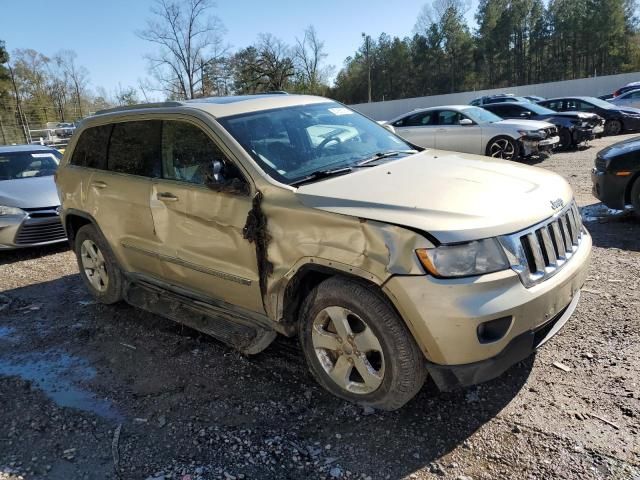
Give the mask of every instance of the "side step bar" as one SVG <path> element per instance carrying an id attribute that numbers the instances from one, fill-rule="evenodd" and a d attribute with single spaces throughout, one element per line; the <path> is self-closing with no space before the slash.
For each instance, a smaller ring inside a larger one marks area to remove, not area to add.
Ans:
<path id="1" fill-rule="evenodd" d="M 137 282 L 128 281 L 125 290 L 125 299 L 129 304 L 185 325 L 209 335 L 233 347 L 247 355 L 256 354 L 267 348 L 277 335 L 275 331 L 269 330 L 231 312 L 222 313 L 220 309 L 201 301 L 163 289 L 157 286 L 144 282 Z"/>

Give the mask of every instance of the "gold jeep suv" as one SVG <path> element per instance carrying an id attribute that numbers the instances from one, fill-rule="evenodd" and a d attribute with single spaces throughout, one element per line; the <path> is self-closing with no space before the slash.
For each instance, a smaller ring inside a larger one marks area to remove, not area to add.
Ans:
<path id="1" fill-rule="evenodd" d="M 418 392 L 429 374 L 442 391 L 490 380 L 533 352 L 563 326 L 576 307 L 592 246 L 566 181 L 549 171 L 491 158 L 415 147 L 371 120 L 338 103 L 319 97 L 291 95 L 256 95 L 143 105 L 100 112 L 82 123 L 72 139 L 57 174 L 63 222 L 76 255 L 84 284 L 99 301 L 110 304 L 120 300 L 205 332 L 249 355 L 264 350 L 278 334 L 298 337 L 308 365 L 316 380 L 332 394 L 361 404 L 388 410 L 400 408 Z"/>

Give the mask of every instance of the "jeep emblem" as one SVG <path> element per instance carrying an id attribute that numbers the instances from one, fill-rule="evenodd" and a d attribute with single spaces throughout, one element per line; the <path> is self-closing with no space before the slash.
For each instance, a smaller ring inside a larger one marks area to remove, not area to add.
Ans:
<path id="1" fill-rule="evenodd" d="M 564 203 L 562 199 L 558 198 L 558 199 L 550 201 L 551 205 L 554 210 L 556 210 L 563 207 Z"/>

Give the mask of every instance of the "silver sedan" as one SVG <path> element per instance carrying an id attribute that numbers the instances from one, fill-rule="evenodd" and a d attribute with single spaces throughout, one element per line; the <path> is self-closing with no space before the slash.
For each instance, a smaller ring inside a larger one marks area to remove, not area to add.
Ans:
<path id="1" fill-rule="evenodd" d="M 549 151 L 559 144 L 559 139 L 556 127 L 552 124 L 545 122 L 520 119 L 505 120 L 490 112 L 479 107 L 462 105 L 454 105 L 414 110 L 386 123 L 393 127 L 397 134 L 414 144 L 426 148 L 431 148 L 483 155 L 512 160 L 533 155 L 545 151 Z"/>
<path id="2" fill-rule="evenodd" d="M 57 150 L 47 147 L 28 145 L 0 147 L 0 250 L 43 245 L 66 241 L 66 234 L 59 216 L 60 204 L 53 176 L 58 168 L 58 164 L 62 156 Z"/>

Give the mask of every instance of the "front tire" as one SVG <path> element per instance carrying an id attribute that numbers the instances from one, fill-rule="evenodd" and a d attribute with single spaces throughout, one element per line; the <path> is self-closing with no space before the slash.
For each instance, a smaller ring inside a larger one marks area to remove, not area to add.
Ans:
<path id="1" fill-rule="evenodd" d="M 386 299 L 373 288 L 356 281 L 333 277 L 321 283 L 306 298 L 302 307 L 299 337 L 306 360 L 311 372 L 318 383 L 334 395 L 352 402 L 385 410 L 397 410 L 417 394 L 423 385 L 427 375 L 424 357 L 407 328 Z"/>
<path id="2" fill-rule="evenodd" d="M 123 278 L 114 256 L 106 241 L 94 225 L 88 224 L 78 230 L 74 243 L 74 247 L 81 278 L 91 294 L 97 301 L 106 304 L 113 304 L 123 299 Z"/>
<path id="3" fill-rule="evenodd" d="M 564 128 L 560 130 L 559 135 L 560 144 L 563 148 L 568 149 L 572 148 L 574 146 L 571 132 L 568 129 Z"/>
<path id="4" fill-rule="evenodd" d="M 604 127 L 604 131 L 605 135 L 609 136 L 616 135 L 620 134 L 622 132 L 623 128 L 622 122 L 618 120 L 606 120 Z"/>
<path id="5" fill-rule="evenodd" d="M 640 218 L 640 176 L 634 182 L 633 186 L 632 186 L 630 194 L 631 198 L 631 203 L 633 206 L 634 212 L 637 217 Z"/>
<path id="6" fill-rule="evenodd" d="M 518 142 L 511 138 L 506 136 L 500 136 L 493 139 L 487 144 L 486 151 L 486 156 L 508 160 L 517 160 L 520 154 L 520 150 Z"/>

